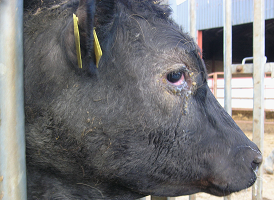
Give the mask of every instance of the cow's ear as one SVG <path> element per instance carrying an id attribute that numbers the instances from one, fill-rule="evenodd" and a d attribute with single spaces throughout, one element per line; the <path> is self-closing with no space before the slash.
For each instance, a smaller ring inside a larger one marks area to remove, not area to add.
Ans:
<path id="1" fill-rule="evenodd" d="M 96 47 L 94 45 L 94 34 L 93 29 L 94 31 L 95 11 L 95 7 L 96 5 L 95 0 L 80 0 L 78 8 L 75 15 L 74 13 L 73 16 L 73 30 L 74 34 L 75 46 L 77 58 L 77 62 L 78 68 L 82 68 L 85 71 L 91 72 L 93 75 L 93 73 L 97 73 L 96 64 L 96 60 L 95 51 Z"/>
<path id="2" fill-rule="evenodd" d="M 99 58 L 97 55 L 97 60 L 95 53 L 100 53 L 100 46 L 94 42 L 96 38 L 94 33 L 95 13 L 96 7 L 95 9 L 96 4 L 95 0 L 80 0 L 78 7 L 75 13 L 71 17 L 68 25 L 67 30 L 64 36 L 64 43 L 67 50 L 68 58 L 72 64 L 75 69 L 80 72 L 87 72 L 93 74 L 97 74 L 97 67 L 99 62 Z"/>

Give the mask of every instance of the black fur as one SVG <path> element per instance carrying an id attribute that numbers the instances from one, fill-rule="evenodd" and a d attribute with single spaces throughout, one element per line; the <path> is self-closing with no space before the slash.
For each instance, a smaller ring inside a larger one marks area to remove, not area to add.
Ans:
<path id="1" fill-rule="evenodd" d="M 25 101 L 28 181 L 28 199 L 135 199 L 146 195 L 169 196 L 184 195 L 202 191 L 220 196 L 229 194 L 251 186 L 257 178 L 253 168 L 260 165 L 261 155 L 256 145 L 249 141 L 232 119 L 217 102 L 207 85 L 207 74 L 197 46 L 191 38 L 185 33 L 169 18 L 170 8 L 151 0 L 107 0 L 89 1 L 61 0 L 57 1 L 43 0 L 25 0 L 24 30 L 25 76 Z M 83 69 L 78 69 L 74 40 L 72 21 L 72 13 L 76 13 L 79 18 Z M 102 48 L 103 54 L 97 70 L 95 62 L 92 31 L 95 26 Z M 179 87 L 167 81 L 167 74 L 182 70 L 185 80 Z"/>

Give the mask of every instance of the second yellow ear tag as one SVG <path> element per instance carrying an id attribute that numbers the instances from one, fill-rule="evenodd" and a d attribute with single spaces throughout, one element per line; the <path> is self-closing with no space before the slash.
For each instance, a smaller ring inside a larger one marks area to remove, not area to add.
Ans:
<path id="1" fill-rule="evenodd" d="M 98 69 L 98 66 L 100 59 L 102 55 L 102 52 L 99 41 L 97 37 L 97 35 L 95 29 L 94 27 L 93 31 L 94 39 L 94 48 L 96 60 L 96 65 Z"/>

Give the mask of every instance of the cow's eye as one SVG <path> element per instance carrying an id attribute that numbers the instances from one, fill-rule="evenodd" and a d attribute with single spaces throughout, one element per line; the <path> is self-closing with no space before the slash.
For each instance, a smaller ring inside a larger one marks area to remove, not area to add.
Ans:
<path id="1" fill-rule="evenodd" d="M 182 71 L 174 71 L 168 74 L 167 75 L 167 80 L 171 83 L 175 85 L 181 85 L 183 84 L 185 80 L 184 76 L 184 72 Z"/>

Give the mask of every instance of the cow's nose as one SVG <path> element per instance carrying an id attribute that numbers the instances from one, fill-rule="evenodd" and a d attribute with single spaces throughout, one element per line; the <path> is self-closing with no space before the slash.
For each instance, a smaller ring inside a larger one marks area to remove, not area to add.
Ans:
<path id="1" fill-rule="evenodd" d="M 262 155 L 258 153 L 254 159 L 251 164 L 252 169 L 255 171 L 257 171 L 262 162 L 263 159 Z"/>

